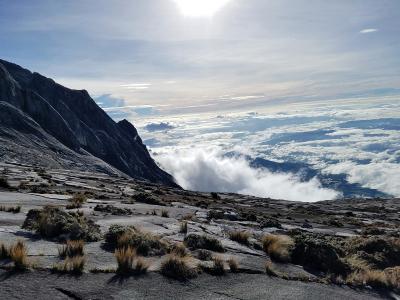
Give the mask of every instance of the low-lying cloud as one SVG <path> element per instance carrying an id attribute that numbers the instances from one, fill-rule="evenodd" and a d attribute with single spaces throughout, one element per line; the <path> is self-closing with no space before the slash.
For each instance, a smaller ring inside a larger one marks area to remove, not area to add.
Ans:
<path id="1" fill-rule="evenodd" d="M 287 173 L 272 173 L 264 169 L 253 169 L 243 157 L 224 157 L 220 151 L 207 149 L 208 150 L 188 149 L 186 150 L 175 150 L 165 151 L 157 154 L 156 159 L 166 171 L 172 174 L 180 185 L 186 189 L 208 192 L 232 192 L 262 197 L 266 197 L 296 201 L 311 202 L 323 200 L 331 200 L 341 196 L 338 192 L 328 189 L 322 188 L 319 181 L 315 178 L 307 182 L 301 182 L 296 175 Z"/>

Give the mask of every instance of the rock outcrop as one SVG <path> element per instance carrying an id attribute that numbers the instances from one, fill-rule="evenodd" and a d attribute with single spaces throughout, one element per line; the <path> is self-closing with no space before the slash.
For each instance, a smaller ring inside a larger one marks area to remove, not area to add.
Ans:
<path id="1" fill-rule="evenodd" d="M 172 177 L 167 173 L 160 169 L 151 157 L 133 125 L 126 120 L 115 122 L 98 106 L 85 90 L 72 90 L 58 84 L 52 80 L 37 73 L 33 73 L 15 64 L 0 60 L 0 160 L 40 165 L 50 167 L 76 168 L 86 170 L 99 170 L 109 173 L 124 173 L 134 178 L 174 186 L 176 185 Z"/>

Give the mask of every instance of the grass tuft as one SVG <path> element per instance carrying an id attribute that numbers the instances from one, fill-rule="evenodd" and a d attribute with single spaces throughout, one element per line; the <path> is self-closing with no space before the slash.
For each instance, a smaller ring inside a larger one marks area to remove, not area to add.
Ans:
<path id="1" fill-rule="evenodd" d="M 114 254 L 116 258 L 118 267 L 117 269 L 117 273 L 122 275 L 137 274 L 142 274 L 146 273 L 149 266 L 147 262 L 143 258 L 138 256 L 135 249 L 131 246 L 124 248 L 116 249 Z"/>
<path id="2" fill-rule="evenodd" d="M 270 234 L 263 237 L 262 241 L 263 249 L 272 259 L 283 262 L 287 262 L 290 261 L 290 253 L 294 246 L 294 242 L 289 236 L 281 235 L 274 235 Z"/>
<path id="3" fill-rule="evenodd" d="M 80 193 L 76 193 L 70 200 L 69 198 L 69 204 L 65 207 L 68 209 L 72 209 L 81 208 L 83 204 L 87 202 L 87 198 L 84 194 Z"/>
<path id="4" fill-rule="evenodd" d="M 17 241 L 17 243 L 11 246 L 9 250 L 10 258 L 13 261 L 15 269 L 20 270 L 24 270 L 29 269 L 30 265 L 27 258 L 28 250 L 24 242 L 22 241 Z"/>
<path id="5" fill-rule="evenodd" d="M 21 206 L 17 205 L 19 206 L 11 207 L 0 206 L 0 211 L 12 213 L 16 214 L 20 212 L 21 210 Z"/>
<path id="6" fill-rule="evenodd" d="M 180 224 L 180 233 L 187 234 L 188 230 L 188 222 L 186 221 L 182 221 Z"/>
<path id="7" fill-rule="evenodd" d="M 169 212 L 166 210 L 162 210 L 161 213 L 161 217 L 168 218 L 169 218 Z"/>
<path id="8" fill-rule="evenodd" d="M 67 257 L 67 258 L 63 263 L 53 266 L 53 271 L 64 273 L 78 274 L 82 274 L 83 273 L 86 262 L 86 260 L 85 256 L 75 256 L 73 257 Z"/>
<path id="9" fill-rule="evenodd" d="M 192 249 L 205 249 L 217 252 L 224 252 L 225 250 L 220 241 L 212 237 L 205 235 L 204 235 L 191 234 L 186 237 L 185 237 L 184 241 L 187 246 L 188 247 Z"/>
<path id="10" fill-rule="evenodd" d="M 227 262 L 231 272 L 233 273 L 237 273 L 239 270 L 239 266 L 238 261 L 234 258 L 230 258 Z"/>
<path id="11" fill-rule="evenodd" d="M 84 241 L 82 240 L 67 240 L 66 244 L 59 248 L 58 251 L 60 257 L 63 258 L 67 257 L 71 258 L 77 256 L 84 256 Z"/>
<path id="12" fill-rule="evenodd" d="M 232 240 L 244 245 L 248 245 L 247 246 L 251 243 L 249 243 L 249 239 L 251 235 L 249 232 L 245 231 L 233 231 L 229 233 L 229 238 Z"/>
<path id="13" fill-rule="evenodd" d="M 187 258 L 183 258 L 172 254 L 173 255 L 170 255 L 162 262 L 161 267 L 161 274 L 167 277 L 179 280 L 187 280 L 193 278 L 197 276 L 197 272 L 189 266 Z"/>

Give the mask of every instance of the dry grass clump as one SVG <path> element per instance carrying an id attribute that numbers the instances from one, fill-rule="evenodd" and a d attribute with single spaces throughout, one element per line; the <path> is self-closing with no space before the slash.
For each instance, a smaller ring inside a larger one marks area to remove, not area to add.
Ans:
<path id="1" fill-rule="evenodd" d="M 69 200 L 70 203 L 65 207 L 68 209 L 70 209 L 81 208 L 83 204 L 87 202 L 87 198 L 84 194 L 80 193 L 77 193 L 70 199 Z"/>
<path id="2" fill-rule="evenodd" d="M 294 242 L 289 236 L 281 235 L 274 235 L 270 234 L 263 237 L 262 241 L 263 249 L 272 259 L 283 262 L 287 262 L 290 261 L 290 253 L 294 246 Z"/>
<path id="3" fill-rule="evenodd" d="M 67 258 L 63 263 L 53 266 L 53 271 L 64 273 L 78 274 L 82 274 L 83 273 L 86 262 L 86 260 L 85 256 L 75 256 L 73 257 L 67 257 Z"/>
<path id="4" fill-rule="evenodd" d="M 180 219 L 183 221 L 193 221 L 197 218 L 196 217 L 195 213 L 190 213 L 185 215 Z"/>
<path id="5" fill-rule="evenodd" d="M 370 286 L 374 288 L 383 289 L 393 289 L 398 291 L 400 288 L 400 267 L 396 267 L 392 268 L 387 268 L 384 270 L 380 270 L 368 269 L 358 270 L 349 275 L 346 280 L 346 283 L 351 285 L 358 286 Z"/>
<path id="6" fill-rule="evenodd" d="M 180 233 L 187 234 L 188 230 L 188 222 L 186 221 L 182 221 L 180 224 Z"/>
<path id="7" fill-rule="evenodd" d="M 237 273 L 239 270 L 239 266 L 238 261 L 234 258 L 230 258 L 227 262 L 231 272 L 233 273 Z"/>
<path id="8" fill-rule="evenodd" d="M 116 249 L 114 254 L 116 258 L 118 266 L 117 273 L 122 275 L 137 274 L 141 274 L 146 273 L 149 266 L 147 262 L 143 258 L 138 256 L 135 249 L 132 247 L 128 247 L 124 248 Z"/>
<path id="9" fill-rule="evenodd" d="M 13 213 L 16 214 L 20 212 L 21 210 L 21 206 L 17 205 L 19 206 L 11 207 L 0 206 L 0 211 Z"/>
<path id="10" fill-rule="evenodd" d="M 17 241 L 17 243 L 11 246 L 9 250 L 9 256 L 12 261 L 13 261 L 15 269 L 20 270 L 24 270 L 28 269 L 30 265 L 27 258 L 28 250 L 24 242 L 22 241 Z"/>
<path id="11" fill-rule="evenodd" d="M 212 275 L 221 276 L 225 274 L 226 273 L 225 268 L 225 264 L 223 259 L 217 256 L 212 258 L 212 264 L 211 266 L 204 264 L 201 265 L 201 267 L 205 272 L 210 274 Z"/>
<path id="12" fill-rule="evenodd" d="M 169 212 L 166 210 L 162 210 L 161 213 L 161 217 L 168 218 L 169 218 Z"/>
<path id="13" fill-rule="evenodd" d="M 232 240 L 244 245 L 249 245 L 249 239 L 251 235 L 249 232 L 245 231 L 233 231 L 229 233 L 229 238 Z"/>
<path id="14" fill-rule="evenodd" d="M 161 274 L 167 277 L 179 280 L 187 280 L 193 278 L 197 276 L 197 272 L 195 269 L 191 268 L 189 264 L 188 265 L 188 260 L 187 258 L 183 258 L 172 254 L 173 255 L 170 255 L 162 262 L 161 267 Z"/>
<path id="15" fill-rule="evenodd" d="M 63 258 L 67 257 L 84 256 L 84 241 L 82 240 L 67 240 L 66 244 L 59 248 L 58 249 L 59 256 Z"/>
<path id="16" fill-rule="evenodd" d="M 190 255 L 190 253 L 183 243 L 177 243 L 173 245 L 171 249 L 171 253 L 177 256 L 182 257 L 186 257 Z"/>
<path id="17" fill-rule="evenodd" d="M 186 237 L 185 237 L 184 241 L 187 246 L 188 247 L 192 249 L 205 249 L 217 252 L 224 252 L 225 250 L 220 241 L 212 237 L 205 235 L 204 235 L 191 234 Z"/>

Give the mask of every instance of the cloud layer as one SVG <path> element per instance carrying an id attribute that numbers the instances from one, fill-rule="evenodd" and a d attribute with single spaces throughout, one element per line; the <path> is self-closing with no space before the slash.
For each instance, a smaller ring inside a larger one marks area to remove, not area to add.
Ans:
<path id="1" fill-rule="evenodd" d="M 296 201 L 302 201 L 313 202 L 321 200 L 329 200 L 334 199 L 340 195 L 335 191 L 321 188 L 319 181 L 315 179 L 306 182 L 302 182 L 293 174 L 275 173 L 271 173 L 265 170 L 255 169 L 249 166 L 248 162 L 243 157 L 224 157 L 220 151 L 213 149 L 191 149 L 187 150 L 177 150 L 158 154 L 156 158 L 163 168 L 172 174 L 180 185 L 187 189 L 208 192 L 232 192 L 262 197 L 266 197 Z"/>

